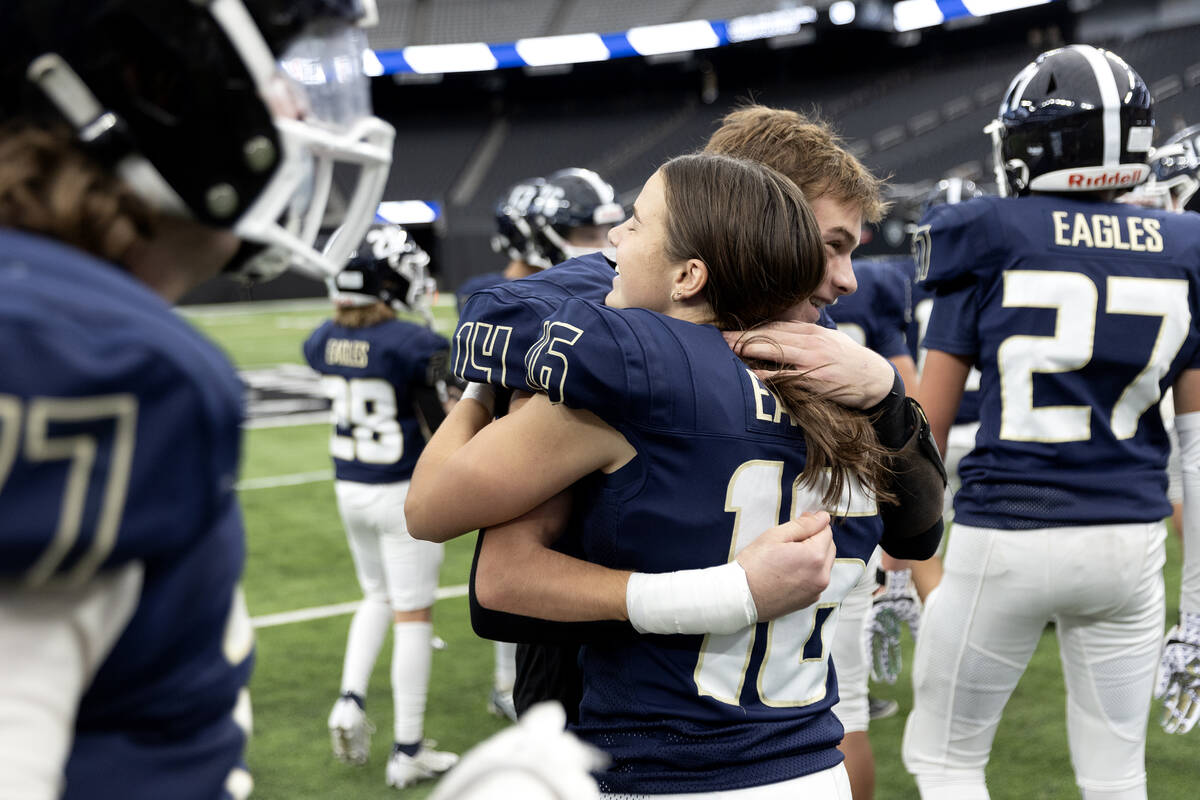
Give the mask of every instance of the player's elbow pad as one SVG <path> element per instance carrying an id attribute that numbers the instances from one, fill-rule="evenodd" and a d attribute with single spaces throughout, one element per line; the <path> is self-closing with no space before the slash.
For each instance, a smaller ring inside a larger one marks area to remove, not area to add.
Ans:
<path id="1" fill-rule="evenodd" d="M 933 440 L 924 412 L 915 400 L 906 397 L 905 402 L 910 422 L 910 433 L 903 445 L 892 453 L 889 465 L 892 475 L 889 487 L 897 502 L 881 502 L 879 508 L 886 535 L 890 538 L 926 537 L 935 524 L 940 527 L 947 476 L 944 464 Z"/>
<path id="2" fill-rule="evenodd" d="M 886 553 L 894 558 L 906 560 L 925 560 L 932 557 L 936 554 L 943 535 L 944 525 L 942 517 L 939 515 L 938 519 L 923 532 L 915 535 L 902 537 L 888 536 L 885 521 L 885 532 L 880 542 L 881 546 Z"/>

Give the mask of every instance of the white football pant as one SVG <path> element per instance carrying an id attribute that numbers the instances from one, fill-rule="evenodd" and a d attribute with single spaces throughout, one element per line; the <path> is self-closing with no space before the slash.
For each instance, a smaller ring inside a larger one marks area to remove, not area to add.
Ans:
<path id="1" fill-rule="evenodd" d="M 914 709 L 906 723 L 902 751 L 905 767 L 916 776 L 922 800 L 977 800 L 988 797 L 984 776 L 994 735 L 1005 706 L 1050 620 L 1056 624 L 1067 692 L 1067 725 L 1071 760 L 1084 800 L 1143 800 L 1146 796 L 1144 757 L 1147 715 L 1155 680 L 1164 620 L 1163 578 L 1165 525 L 1160 522 L 1025 530 L 997 530 L 954 525 L 941 584 L 927 600 L 914 660 Z"/>
<path id="2" fill-rule="evenodd" d="M 434 603 L 439 571 L 443 556 L 443 544 L 417 540 L 408 534 L 404 513 L 404 504 L 409 486 L 408 481 L 386 484 L 369 484 L 336 480 L 335 487 L 339 509 L 345 528 L 360 585 L 367 600 L 383 600 L 395 611 L 414 611 L 431 607 Z"/>
<path id="3" fill-rule="evenodd" d="M 881 549 L 876 547 L 859 582 L 851 589 L 840 605 L 830 655 L 835 671 L 839 699 L 832 709 L 847 733 L 867 730 L 869 721 L 868 683 L 870 668 L 864 635 L 867 617 L 877 585 L 876 573 L 881 557 Z"/>

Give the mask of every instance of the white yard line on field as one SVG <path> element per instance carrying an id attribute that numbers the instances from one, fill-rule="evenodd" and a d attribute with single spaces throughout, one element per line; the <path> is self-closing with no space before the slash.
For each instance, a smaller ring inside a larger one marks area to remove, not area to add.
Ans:
<path id="1" fill-rule="evenodd" d="M 333 470 L 322 470 L 312 472 L 244 479 L 236 484 L 235 488 L 240 491 L 298 485 L 333 480 Z"/>
<path id="2" fill-rule="evenodd" d="M 253 626 L 258 629 L 349 614 L 356 610 L 361 601 L 343 603 L 309 608 L 258 616 L 251 619 Z M 438 600 L 465 596 L 468 592 L 468 586 L 464 584 L 437 588 L 435 596 Z"/>
<path id="3" fill-rule="evenodd" d="M 291 414 L 280 416 L 265 417 L 244 421 L 242 429 L 256 429 L 297 426 L 319 424 L 328 424 L 331 418 L 329 410 L 324 410 L 307 413 Z"/>

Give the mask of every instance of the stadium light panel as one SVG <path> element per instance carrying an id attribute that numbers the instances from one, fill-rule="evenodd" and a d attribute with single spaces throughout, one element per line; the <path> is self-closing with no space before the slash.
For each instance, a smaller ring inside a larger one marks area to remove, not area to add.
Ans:
<path id="1" fill-rule="evenodd" d="M 979 17 L 1006 12 L 1048 3 L 1053 0 L 960 0 L 969 13 L 974 16 Z"/>
<path id="2" fill-rule="evenodd" d="M 486 42 L 443 45 L 420 45 L 403 48 L 404 59 L 415 73 L 439 73 L 495 70 L 499 64 Z"/>
<path id="3" fill-rule="evenodd" d="M 893 6 L 893 22 L 895 31 L 901 33 L 939 25 L 952 20 L 973 17 L 981 18 L 992 15 L 1050 3 L 1055 0 L 902 0 Z"/>
<path id="4" fill-rule="evenodd" d="M 527 66 L 543 66 L 602 61 L 610 58 L 610 53 L 603 40 L 597 33 L 581 34 L 531 38 L 519 40 L 515 43 L 515 49 Z"/>
<path id="5" fill-rule="evenodd" d="M 633 28 L 628 31 L 626 35 L 630 45 L 634 51 L 643 56 L 682 52 L 719 47 L 721 42 L 711 23 L 703 20 L 686 22 Z"/>
<path id="6" fill-rule="evenodd" d="M 382 221 L 400 225 L 431 224 L 437 220 L 440 215 L 440 208 L 437 203 L 423 201 L 409 200 L 407 201 L 386 201 L 379 204 L 376 214 L 377 221 Z"/>
<path id="7" fill-rule="evenodd" d="M 731 43 L 788 36 L 799 32 L 804 25 L 815 23 L 818 15 L 814 8 L 807 6 L 801 6 L 796 8 L 782 9 L 777 11 L 737 17 L 730 19 L 724 23 L 726 39 Z"/>
<path id="8" fill-rule="evenodd" d="M 937 0 L 902 0 L 894 5 L 893 9 L 894 27 L 897 32 L 903 32 L 940 25 L 945 19 Z"/>
<path id="9" fill-rule="evenodd" d="M 831 23 L 835 25 L 846 25 L 852 23 L 856 16 L 857 10 L 854 2 L 850 0 L 840 0 L 831 4 L 828 10 L 828 15 Z"/>
<path id="10" fill-rule="evenodd" d="M 370 77 L 377 77 L 386 74 L 385 68 L 376 54 L 372 49 L 366 49 L 363 54 L 363 68 L 364 74 Z"/>

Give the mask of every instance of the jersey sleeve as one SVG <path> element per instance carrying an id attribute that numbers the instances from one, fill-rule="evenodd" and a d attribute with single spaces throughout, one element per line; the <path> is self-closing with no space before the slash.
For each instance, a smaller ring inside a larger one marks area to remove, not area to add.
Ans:
<path id="1" fill-rule="evenodd" d="M 969 283 L 945 292 L 940 292 L 935 296 L 922 347 L 931 350 L 938 350 L 959 355 L 973 356 L 978 354 L 980 343 L 978 333 L 978 283 Z"/>
<path id="2" fill-rule="evenodd" d="M 648 378 L 645 350 L 626 314 L 649 313 L 636 310 L 622 312 L 583 300 L 569 300 L 542 323 L 542 335 L 526 354 L 527 378 L 531 386 L 547 395 L 552 402 L 590 411 L 611 424 L 638 420 L 653 404 L 652 383 Z"/>
<path id="3" fill-rule="evenodd" d="M 995 267 L 1002 257 L 1002 249 L 996 245 L 991 220 L 995 215 L 993 205 L 995 198 L 980 198 L 965 203 L 935 207 L 926 214 L 914 235 L 914 256 L 917 262 L 917 279 L 926 287 L 935 291 L 975 280 L 976 276 Z"/>
<path id="4" fill-rule="evenodd" d="M 559 300 L 522 291 L 509 283 L 480 291 L 472 295 L 463 308 L 453 342 L 452 371 L 458 377 L 467 381 L 487 383 L 506 388 L 533 391 L 525 379 L 524 355 L 537 338 L 543 320 L 554 311 Z"/>

